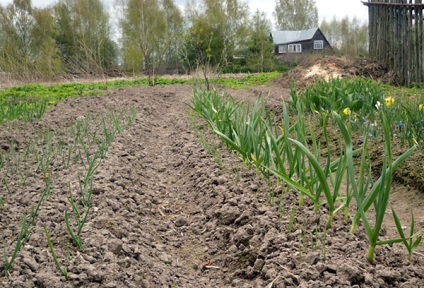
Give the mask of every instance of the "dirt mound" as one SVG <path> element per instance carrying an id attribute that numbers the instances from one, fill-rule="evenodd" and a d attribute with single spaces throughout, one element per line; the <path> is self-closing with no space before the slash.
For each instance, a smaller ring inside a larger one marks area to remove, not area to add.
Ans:
<path id="1" fill-rule="evenodd" d="M 359 77 L 365 77 L 384 82 L 396 83 L 396 76 L 393 72 L 388 70 L 387 66 L 381 63 L 365 58 L 360 58 L 341 56 L 343 57 L 333 56 L 325 57 L 302 62 L 295 68 L 279 79 L 275 80 L 281 87 L 290 88 L 294 82 L 298 88 L 303 88 L 314 83 L 318 79 L 323 79 L 328 80 L 332 78 Z"/>

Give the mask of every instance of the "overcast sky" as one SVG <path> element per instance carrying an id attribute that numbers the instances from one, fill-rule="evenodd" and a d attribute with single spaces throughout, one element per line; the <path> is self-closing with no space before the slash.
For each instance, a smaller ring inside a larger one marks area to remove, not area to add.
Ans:
<path id="1" fill-rule="evenodd" d="M 367 7 L 362 4 L 361 0 L 316 0 L 319 16 L 319 23 L 324 19 L 331 20 L 335 16 L 340 19 L 345 16 L 353 17 L 355 16 L 363 21 L 368 21 Z M 273 11 L 275 10 L 275 4 L 276 0 L 246 0 L 252 12 L 256 11 L 256 9 L 266 12 L 270 21 L 274 23 Z M 32 0 L 33 5 L 40 7 L 44 7 L 57 2 L 57 0 Z M 176 0 L 176 3 L 182 8 L 186 5 L 187 0 Z M 116 0 L 101 0 L 108 5 L 112 7 Z M 12 2 L 14 0 L 0 0 L 0 4 L 4 5 Z"/>

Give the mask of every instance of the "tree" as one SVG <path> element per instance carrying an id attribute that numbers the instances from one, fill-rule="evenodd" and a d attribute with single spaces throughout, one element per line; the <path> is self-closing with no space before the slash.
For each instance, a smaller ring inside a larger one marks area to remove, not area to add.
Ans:
<path id="1" fill-rule="evenodd" d="M 351 56 L 362 56 L 367 55 L 368 47 L 368 27 L 367 23 L 362 23 L 355 17 L 351 19 L 347 16 L 339 20 L 335 16 L 329 23 L 325 20 L 322 21 L 320 27 L 323 32 L 326 36 L 328 41 L 332 44 L 333 47 L 338 53 Z"/>
<path id="2" fill-rule="evenodd" d="M 202 18 L 198 18 L 193 24 L 185 35 L 184 38 L 185 38 L 183 48 L 181 52 L 183 57 L 183 63 L 188 66 L 188 71 L 201 68 L 206 84 L 206 89 L 210 90 L 208 73 L 208 69 L 212 67 L 221 67 L 223 60 L 223 54 L 224 48 L 222 39 L 224 38 L 218 33 L 222 32 L 218 29 L 216 29 L 208 23 L 206 19 Z"/>
<path id="3" fill-rule="evenodd" d="M 185 56 L 185 62 L 192 68 L 209 65 L 214 66 L 221 66 L 224 61 L 223 57 L 224 51 L 224 36 L 222 35 L 223 31 L 220 27 L 211 25 L 209 20 L 203 16 L 194 20 L 185 36 L 185 44 L 184 48 Z"/>
<path id="4" fill-rule="evenodd" d="M 54 30 L 54 20 L 50 9 L 42 9 L 40 10 L 32 8 L 30 0 L 14 0 L 13 3 L 4 8 L 0 6 L 0 24 L 1 28 L 0 55 L 0 70 L 11 73 L 18 78 L 29 79 L 36 77 L 52 78 L 61 73 L 62 68 L 61 63 L 54 39 L 55 35 Z"/>
<path id="5" fill-rule="evenodd" d="M 156 45 L 158 52 L 158 67 L 161 67 L 162 62 L 166 62 L 166 66 L 173 66 L 173 68 L 178 67 L 179 63 L 178 52 L 182 45 L 182 37 L 183 33 L 184 21 L 183 17 L 179 8 L 175 5 L 174 0 L 161 0 L 162 8 L 164 12 L 164 19 L 165 27 L 160 36 L 161 36 L 156 43 Z"/>
<path id="6" fill-rule="evenodd" d="M 35 25 L 35 21 L 32 15 L 33 11 L 30 0 L 14 0 L 12 4 L 9 5 L 5 8 L 1 8 L 0 13 L 0 19 L 3 32 L 3 37 L 1 45 L 1 65 L 5 71 L 13 73 L 22 77 L 27 78 L 31 76 L 32 64 L 34 56 L 31 50 L 32 44 L 32 38 L 30 34 L 31 30 Z"/>
<path id="7" fill-rule="evenodd" d="M 152 76 L 154 72 L 154 60 L 156 43 L 158 43 L 161 32 L 165 27 L 164 14 L 157 0 L 129 0 L 125 4 L 125 12 L 124 17 L 121 21 L 123 46 L 124 55 L 132 56 L 126 50 L 127 45 L 132 49 L 136 48 L 140 50 L 142 58 L 136 60 L 142 60 L 144 63 L 133 63 L 132 66 L 139 65 L 140 69 L 144 67 L 148 72 L 149 76 Z M 123 60 L 129 62 L 130 59 L 125 59 Z"/>
<path id="8" fill-rule="evenodd" d="M 66 72 L 72 72 L 77 70 L 78 65 L 77 56 L 78 52 L 78 48 L 76 36 L 73 27 L 73 22 L 70 8 L 64 1 L 60 1 L 54 6 L 54 10 L 56 22 L 56 31 L 57 29 L 56 41 L 58 48 L 60 52 L 61 58 L 66 68 Z"/>
<path id="9" fill-rule="evenodd" d="M 313 28 L 318 26 L 318 12 L 315 0 L 276 0 L 276 5 L 274 15 L 276 22 L 277 27 L 281 30 L 300 30 Z"/>
<path id="10" fill-rule="evenodd" d="M 247 65 L 252 70 L 260 72 L 264 72 L 264 70 L 270 70 L 274 63 L 274 55 L 273 50 L 274 46 L 270 38 L 271 24 L 269 20 L 266 17 L 265 13 L 257 10 L 254 14 L 251 20 L 250 25 L 250 34 L 248 38 Z"/>
<path id="11" fill-rule="evenodd" d="M 228 62 L 232 61 L 233 56 L 239 54 L 246 50 L 246 43 L 248 27 L 248 7 L 246 3 L 239 0 L 203 0 L 200 4 L 193 0 L 187 5 L 186 12 L 189 23 L 189 28 L 185 36 L 185 43 L 183 51 L 183 58 L 186 65 L 193 69 L 201 68 L 208 84 L 206 72 L 207 68 L 213 67 L 219 72 Z"/>
<path id="12" fill-rule="evenodd" d="M 34 47 L 33 52 L 36 53 L 36 58 L 35 63 L 37 71 L 41 77 L 49 79 L 52 78 L 56 78 L 63 74 L 63 64 L 60 55 L 60 51 L 57 46 L 55 38 L 56 38 L 55 20 L 53 16 L 53 11 L 49 7 L 44 9 L 37 9 L 34 13 L 34 17 L 36 24 L 31 31 L 32 39 Z"/>
<path id="13" fill-rule="evenodd" d="M 111 30 L 109 22 L 109 17 L 101 1 L 102 0 L 61 0 L 56 4 L 55 9 L 58 33 L 57 38 L 57 44 L 61 52 L 61 56 L 66 62 L 68 72 L 103 74 L 105 70 L 115 67 L 117 60 L 117 52 L 116 45 L 111 39 Z"/>
<path id="14" fill-rule="evenodd" d="M 245 49 L 247 40 L 249 20 L 249 9 L 247 3 L 239 0 L 227 0 L 226 3 L 225 19 L 226 21 L 224 27 L 224 55 L 227 59 L 231 61 L 233 56 L 238 54 Z"/>
<path id="15" fill-rule="evenodd" d="M 124 66 L 136 72 L 144 68 L 148 72 L 149 78 L 155 74 L 155 69 L 160 67 L 163 62 L 175 55 L 175 50 L 179 45 L 183 27 L 183 19 L 180 11 L 173 0 L 163 0 L 159 2 L 158 0 L 125 0 L 123 3 L 123 16 L 120 20 L 120 24 L 122 31 L 122 47 Z"/>

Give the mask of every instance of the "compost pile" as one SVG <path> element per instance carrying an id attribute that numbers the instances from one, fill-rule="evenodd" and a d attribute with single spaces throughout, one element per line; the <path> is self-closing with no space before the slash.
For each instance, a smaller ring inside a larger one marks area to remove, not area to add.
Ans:
<path id="1" fill-rule="evenodd" d="M 297 67 L 291 70 L 279 79 L 275 80 L 281 87 L 290 88 L 295 83 L 297 88 L 303 88 L 312 84 L 319 79 L 328 80 L 332 78 L 365 77 L 378 81 L 395 84 L 397 83 L 396 76 L 393 72 L 388 70 L 387 66 L 381 63 L 365 58 L 361 58 L 342 56 L 328 56 L 324 57 L 318 58 L 301 62 Z"/>

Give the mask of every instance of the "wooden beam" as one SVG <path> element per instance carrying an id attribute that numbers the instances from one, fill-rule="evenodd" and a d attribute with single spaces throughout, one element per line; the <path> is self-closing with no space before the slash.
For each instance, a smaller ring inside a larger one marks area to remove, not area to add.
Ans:
<path id="1" fill-rule="evenodd" d="M 423 8 L 424 10 L 424 4 L 422 3 L 397 3 L 379 2 L 370 2 L 362 1 L 363 4 L 367 6 L 381 5 L 384 6 L 396 6 L 416 8 Z"/>

